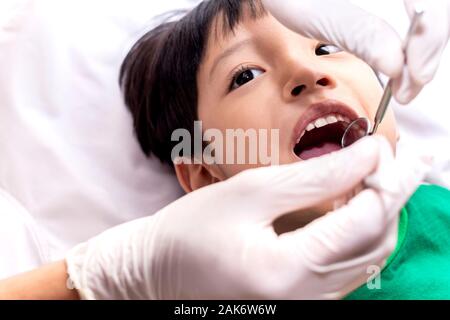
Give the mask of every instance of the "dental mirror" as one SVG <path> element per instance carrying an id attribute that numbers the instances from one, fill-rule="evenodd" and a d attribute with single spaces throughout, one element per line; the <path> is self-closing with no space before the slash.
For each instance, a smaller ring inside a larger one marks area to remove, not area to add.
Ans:
<path id="1" fill-rule="evenodd" d="M 366 136 L 375 134 L 379 126 L 385 115 L 388 106 L 392 97 L 392 79 L 390 79 L 386 86 L 385 90 L 380 102 L 374 121 L 373 129 L 370 122 L 366 117 L 359 118 L 349 124 L 349 125 L 345 131 L 341 141 L 341 146 L 344 148 L 349 146 Z M 420 16 L 422 16 L 424 12 L 423 8 L 416 7 L 414 13 L 402 50 L 406 51 L 411 37 L 417 26 Z"/>

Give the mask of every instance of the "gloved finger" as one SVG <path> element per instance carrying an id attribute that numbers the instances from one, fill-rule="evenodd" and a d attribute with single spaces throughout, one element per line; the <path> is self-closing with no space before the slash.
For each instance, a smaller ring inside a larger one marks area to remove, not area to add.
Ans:
<path id="1" fill-rule="evenodd" d="M 304 228 L 293 232 L 280 235 L 276 240 L 264 245 L 266 249 L 262 252 L 260 261 L 272 261 L 270 265 L 261 264 L 266 270 L 269 266 L 269 271 L 265 270 L 267 275 L 264 279 L 276 277 L 269 282 L 276 288 L 280 286 L 287 291 L 290 298 L 301 299 L 340 299 L 363 283 L 367 276 L 367 267 L 373 265 L 381 266 L 393 250 L 392 241 L 388 242 L 392 247 L 386 248 L 386 234 L 378 237 L 378 233 L 385 233 L 383 227 L 375 225 L 378 229 L 374 231 L 372 218 L 382 216 L 382 206 L 376 192 L 372 190 L 365 190 L 353 199 L 348 206 L 335 211 L 333 215 L 322 217 Z M 391 229 L 387 229 L 391 238 L 397 236 Z M 347 235 L 349 223 L 353 226 L 351 233 Z M 377 237 L 374 242 L 371 236 L 377 232 Z M 352 243 L 342 243 L 343 238 Z M 305 278 L 312 279 L 310 283 L 304 280 Z M 301 286 L 296 280 L 302 280 Z M 298 273 L 291 272 L 298 269 Z M 276 246 L 270 247 L 274 242 Z M 340 234 L 335 230 L 340 230 Z M 272 253 L 268 248 L 272 249 Z"/>
<path id="2" fill-rule="evenodd" d="M 403 104 L 407 104 L 411 102 L 415 98 L 416 98 L 421 91 L 423 89 L 424 85 L 414 82 L 416 81 L 411 77 L 409 69 L 406 65 L 403 70 L 402 75 L 396 79 L 393 80 L 392 88 L 394 97 L 399 103 Z"/>
<path id="3" fill-rule="evenodd" d="M 295 297 L 313 299 L 318 298 L 337 299 L 341 298 L 362 284 L 367 277 L 367 268 L 373 265 L 382 266 L 389 255 L 394 249 L 396 242 L 396 228 L 387 227 L 377 220 L 383 220 L 383 209 L 378 194 L 372 190 L 365 190 L 350 201 L 348 205 L 336 211 L 332 214 L 319 219 L 302 229 L 286 234 L 281 235 L 278 239 L 278 260 L 282 261 L 284 265 L 291 265 L 291 269 L 298 270 L 308 270 L 308 277 L 317 277 L 317 281 L 324 283 L 318 292 L 316 288 L 303 285 Z M 277 279 L 279 283 L 295 283 L 291 274 L 289 279 L 285 279 L 282 272 Z M 305 277 L 304 273 L 300 273 L 300 278 Z M 332 277 L 334 281 L 326 281 Z M 279 268 L 283 271 L 282 264 Z M 294 287 L 291 291 L 296 292 Z"/>
<path id="4" fill-rule="evenodd" d="M 344 195 L 352 190 L 370 174 L 374 172 L 377 166 L 379 157 L 379 143 L 377 138 L 367 137 L 350 147 L 334 153 L 317 158 L 288 165 L 258 169 L 244 172 L 239 176 L 241 188 L 239 192 L 249 199 L 249 194 L 253 194 L 256 199 L 263 210 L 250 210 L 257 213 L 259 219 L 265 219 L 273 221 L 284 214 L 315 205 Z M 242 190 L 242 185 L 246 186 L 247 191 Z M 251 205 L 255 206 L 254 200 Z"/>
<path id="5" fill-rule="evenodd" d="M 363 191 L 354 198 L 345 206 L 328 215 L 316 220 L 304 228 L 291 233 L 285 236 L 284 243 L 289 239 L 289 247 L 293 246 L 297 248 L 298 253 L 305 257 L 305 260 L 311 270 L 322 273 L 342 268 L 333 265 L 342 264 L 349 260 L 353 261 L 358 257 L 367 256 L 371 249 L 376 248 L 381 240 L 386 226 L 385 214 L 383 204 L 378 193 L 373 190 L 369 189 Z M 379 259 L 379 256 L 370 256 L 363 261 L 365 262 Z"/>
<path id="6" fill-rule="evenodd" d="M 356 258 L 347 262 L 332 265 L 328 268 L 321 268 L 329 272 L 338 280 L 331 284 L 334 285 L 326 291 L 330 292 L 324 296 L 329 299 L 341 299 L 368 281 L 381 272 L 386 263 L 396 248 L 398 240 L 398 218 L 396 220 L 388 224 L 383 236 L 371 250 L 365 255 Z"/>
<path id="7" fill-rule="evenodd" d="M 406 49 L 407 63 L 410 75 L 414 82 L 423 86 L 432 80 L 438 68 L 443 53 L 448 41 L 450 34 L 450 5 L 448 0 L 433 0 L 427 1 L 409 0 L 405 0 L 405 6 L 410 17 L 413 16 L 415 7 L 423 7 L 424 12 L 419 21 L 419 26 L 416 33 L 412 35 L 409 45 Z"/>
<path id="8" fill-rule="evenodd" d="M 392 78 L 396 78 L 401 74 L 404 63 L 404 56 L 401 39 L 394 29 L 385 21 L 369 13 L 347 1 L 327 0 L 318 1 L 314 0 L 291 1 L 285 0 L 263 0 L 264 6 L 282 23 L 292 30 L 304 36 L 337 45 L 343 49 L 354 54 L 369 64 L 374 68 Z"/>

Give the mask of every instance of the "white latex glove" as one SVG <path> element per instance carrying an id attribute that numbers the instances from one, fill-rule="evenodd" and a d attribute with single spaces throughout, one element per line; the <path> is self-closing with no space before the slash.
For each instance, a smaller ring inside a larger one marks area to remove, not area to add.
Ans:
<path id="1" fill-rule="evenodd" d="M 405 104 L 415 98 L 426 84 L 433 79 L 439 65 L 442 54 L 450 36 L 450 0 L 403 0 L 411 17 L 413 3 L 422 2 L 426 11 L 421 20 L 420 26 L 412 38 L 409 46 L 406 51 L 407 66 L 405 66 L 405 56 L 402 48 L 404 35 L 400 36 L 383 20 L 367 12 L 345 0 L 263 0 L 265 7 L 281 22 L 291 29 L 307 37 L 334 44 L 356 55 L 369 64 L 375 69 L 394 79 L 393 92 L 398 102 Z"/>
<path id="2" fill-rule="evenodd" d="M 410 166 L 398 166 L 386 141 L 378 138 L 367 138 L 345 150 L 316 159 L 285 166 L 263 168 L 247 171 L 231 179 L 196 191 L 175 202 L 153 216 L 122 225 L 74 248 L 66 258 L 70 277 L 83 299 L 265 299 L 341 298 L 367 280 L 366 270 L 369 265 L 381 265 L 395 247 L 397 236 L 397 216 L 399 211 L 419 185 L 424 173 L 424 165 L 409 159 Z M 347 205 L 294 232 L 277 237 L 271 223 L 285 213 L 313 206 L 350 192 L 369 175 L 368 183 L 376 187 L 362 192 Z"/>
<path id="3" fill-rule="evenodd" d="M 410 44 L 406 50 L 407 66 L 403 68 L 402 75 L 395 80 L 393 88 L 399 102 L 403 103 L 407 103 L 417 96 L 424 86 L 433 79 L 438 69 L 442 55 L 450 37 L 450 0 L 404 0 L 407 11 L 411 18 L 414 12 L 414 5 L 418 5 L 424 8 L 425 12 L 421 18 L 420 30 L 411 39 Z"/>

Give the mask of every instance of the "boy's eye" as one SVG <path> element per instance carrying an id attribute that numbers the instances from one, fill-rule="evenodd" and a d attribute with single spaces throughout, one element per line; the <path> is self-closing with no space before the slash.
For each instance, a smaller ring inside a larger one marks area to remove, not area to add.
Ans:
<path id="1" fill-rule="evenodd" d="M 264 71 L 260 69 L 253 68 L 249 68 L 247 69 L 241 70 L 237 72 L 233 78 L 232 84 L 231 85 L 230 90 L 233 90 L 238 88 L 253 80 L 264 73 Z"/>
<path id="2" fill-rule="evenodd" d="M 340 52 L 342 51 L 340 48 L 334 45 L 326 44 L 322 44 L 317 47 L 315 52 L 317 56 L 327 55 Z"/>

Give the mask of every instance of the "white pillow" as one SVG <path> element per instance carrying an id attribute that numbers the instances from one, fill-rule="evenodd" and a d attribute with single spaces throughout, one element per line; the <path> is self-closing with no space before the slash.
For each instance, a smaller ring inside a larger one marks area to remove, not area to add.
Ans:
<path id="1" fill-rule="evenodd" d="M 62 258 L 67 249 L 115 225 L 153 213 L 183 194 L 171 171 L 161 166 L 157 160 L 150 161 L 143 156 L 133 135 L 131 116 L 123 103 L 118 84 L 118 72 L 123 59 L 138 37 L 150 28 L 153 17 L 167 11 L 187 7 L 196 1 L 180 0 L 175 1 L 123 0 L 119 1 L 101 0 L 60 0 L 2 0 L 0 26 L 0 186 L 21 203 L 41 230 L 43 251 L 48 252 L 47 261 Z M 8 241 L 2 233 L 0 241 Z"/>

